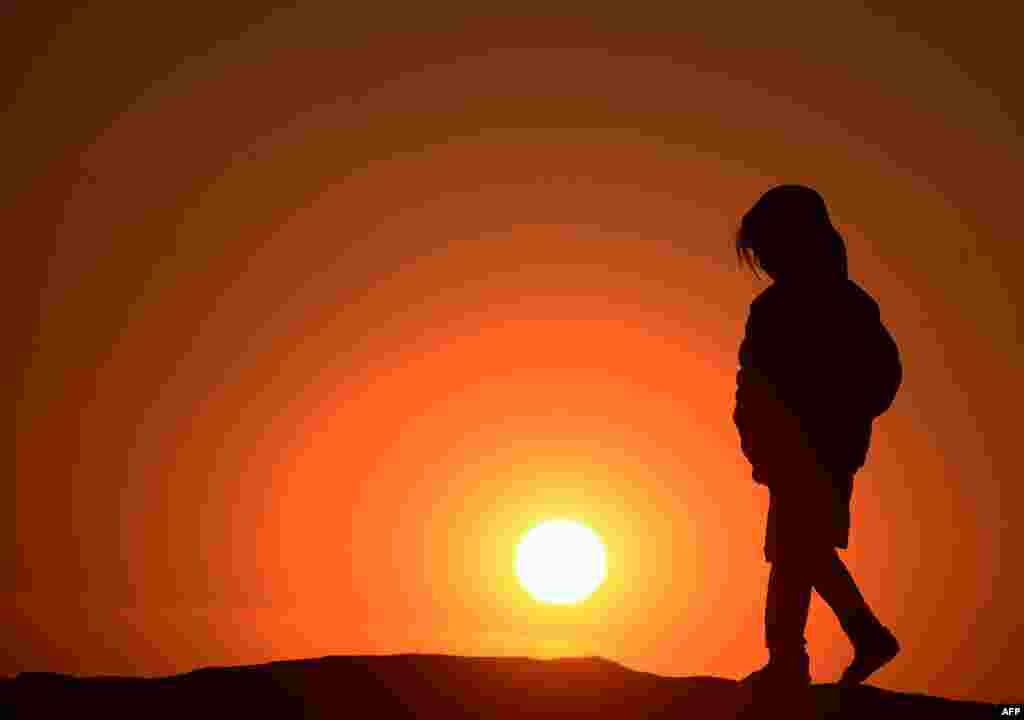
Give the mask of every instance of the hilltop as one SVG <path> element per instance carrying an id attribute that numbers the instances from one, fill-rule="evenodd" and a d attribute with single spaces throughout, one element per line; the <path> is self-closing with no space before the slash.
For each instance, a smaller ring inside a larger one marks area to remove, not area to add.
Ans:
<path id="1" fill-rule="evenodd" d="M 808 692 L 756 698 L 746 697 L 735 680 L 710 677 L 668 677 L 637 671 L 600 657 L 541 660 L 522 657 L 483 657 L 419 654 L 340 656 L 274 662 L 262 665 L 204 668 L 164 678 L 80 677 L 51 673 L 24 673 L 0 682 L 0 702 L 14 706 L 16 717 L 148 717 L 351 717 L 508 718 L 531 717 L 656 718 L 660 717 L 705 719 L 746 717 L 775 718 L 930 718 L 997 718 L 999 706 L 888 691 L 869 686 L 843 689 L 831 684 L 813 685 Z"/>

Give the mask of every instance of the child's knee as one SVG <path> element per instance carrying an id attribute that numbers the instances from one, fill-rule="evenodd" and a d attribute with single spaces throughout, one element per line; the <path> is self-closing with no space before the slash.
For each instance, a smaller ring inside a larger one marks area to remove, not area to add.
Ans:
<path id="1" fill-rule="evenodd" d="M 820 547 L 813 544 L 803 544 L 794 547 L 782 548 L 777 548 L 772 560 L 770 561 L 774 570 L 788 574 L 802 574 L 813 575 L 822 568 L 833 565 L 836 556 L 834 547 Z"/>

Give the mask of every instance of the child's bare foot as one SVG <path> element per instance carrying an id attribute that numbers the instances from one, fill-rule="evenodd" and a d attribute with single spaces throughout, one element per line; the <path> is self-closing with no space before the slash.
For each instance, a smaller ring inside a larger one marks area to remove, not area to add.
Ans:
<path id="1" fill-rule="evenodd" d="M 855 642 L 855 657 L 838 682 L 839 685 L 850 686 L 862 683 L 872 674 L 891 660 L 898 654 L 900 647 L 894 635 L 885 626 L 878 626 L 872 633 Z"/>
<path id="2" fill-rule="evenodd" d="M 749 674 L 740 681 L 741 686 L 756 692 L 764 690 L 790 690 L 808 687 L 811 683 L 811 677 L 809 673 L 809 658 L 805 652 L 785 654 L 774 654 L 766 666 Z"/>

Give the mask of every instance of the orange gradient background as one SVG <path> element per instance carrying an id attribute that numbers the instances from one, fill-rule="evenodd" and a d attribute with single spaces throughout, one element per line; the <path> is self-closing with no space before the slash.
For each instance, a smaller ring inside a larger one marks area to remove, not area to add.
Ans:
<path id="1" fill-rule="evenodd" d="M 764 525 L 768 491 L 753 483 L 732 423 L 737 350 L 749 302 L 765 285 L 738 267 L 729 239 L 739 217 L 771 184 L 800 181 L 820 189 L 848 245 L 852 277 L 876 297 L 904 356 L 905 383 L 891 411 L 876 422 L 869 462 L 856 477 L 849 563 L 871 605 L 902 640 L 905 652 L 871 682 L 890 689 L 996 701 L 1018 694 L 1022 632 L 1019 510 L 1024 492 L 1015 463 L 1020 389 L 1019 105 L 1011 105 L 1012 74 L 990 50 L 1009 40 L 1009 18 L 895 17 L 852 6 L 713 11 L 643 9 L 481 16 L 456 8 L 382 5 L 372 12 L 306 7 L 285 11 L 100 6 L 13 18 L 10 72 L 17 88 L 5 120 L 4 204 L 14 300 L 16 436 L 0 670 L 157 675 L 204 666 L 334 654 L 601 655 L 656 674 L 739 676 L 763 663 Z M 514 546 L 532 524 L 562 515 L 592 526 L 608 548 L 608 580 L 579 606 L 540 605 L 515 581 Z M 815 680 L 832 681 L 852 655 L 834 617 L 816 596 L 807 630 Z"/>

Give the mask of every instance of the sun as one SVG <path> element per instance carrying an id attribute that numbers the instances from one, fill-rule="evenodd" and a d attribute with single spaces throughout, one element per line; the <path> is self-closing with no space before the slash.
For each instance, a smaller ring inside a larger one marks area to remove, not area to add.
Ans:
<path id="1" fill-rule="evenodd" d="M 591 595 L 602 583 L 606 576 L 606 552 L 600 537 L 586 525 L 570 520 L 558 519 L 543 522 L 530 529 L 518 543 L 516 559 L 516 573 L 522 586 L 538 601 L 555 604 L 574 604 Z"/>

